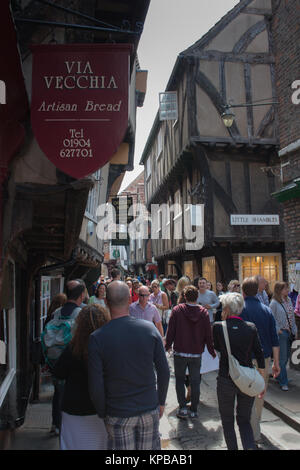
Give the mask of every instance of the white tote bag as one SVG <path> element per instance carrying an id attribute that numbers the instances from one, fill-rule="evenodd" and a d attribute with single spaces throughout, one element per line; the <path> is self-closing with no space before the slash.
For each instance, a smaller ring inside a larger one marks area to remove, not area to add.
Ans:
<path id="1" fill-rule="evenodd" d="M 229 369 L 229 374 L 231 378 L 237 387 L 244 393 L 250 396 L 256 396 L 263 392 L 265 387 L 265 383 L 264 379 L 257 369 L 243 366 L 241 366 L 239 362 L 231 353 L 230 344 L 228 334 L 226 321 L 222 321 L 223 331 L 228 355 Z"/>

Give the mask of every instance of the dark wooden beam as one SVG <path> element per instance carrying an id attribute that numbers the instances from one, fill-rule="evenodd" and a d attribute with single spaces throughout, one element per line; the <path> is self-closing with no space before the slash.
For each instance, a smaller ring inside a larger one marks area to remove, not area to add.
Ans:
<path id="1" fill-rule="evenodd" d="M 195 79 L 196 82 L 208 96 L 214 105 L 220 116 L 223 114 L 225 108 L 226 102 L 224 102 L 220 94 L 212 83 L 201 70 L 198 69 Z M 228 133 L 229 133 L 233 140 L 240 136 L 240 132 L 235 121 L 230 128 L 227 128 Z"/>
<path id="2" fill-rule="evenodd" d="M 240 63 L 259 64 L 275 64 L 275 55 L 268 53 L 246 53 L 246 52 L 238 54 L 234 54 L 231 52 L 223 52 L 216 50 L 211 50 L 209 51 L 201 51 L 196 55 L 200 60 L 213 61 L 219 61 Z M 187 58 L 190 56 L 185 56 L 183 57 Z"/>
<path id="3" fill-rule="evenodd" d="M 264 19 L 263 19 L 249 28 L 241 37 L 238 41 L 233 48 L 233 53 L 235 54 L 239 54 L 245 52 L 247 48 L 256 36 L 266 29 L 266 23 Z"/>

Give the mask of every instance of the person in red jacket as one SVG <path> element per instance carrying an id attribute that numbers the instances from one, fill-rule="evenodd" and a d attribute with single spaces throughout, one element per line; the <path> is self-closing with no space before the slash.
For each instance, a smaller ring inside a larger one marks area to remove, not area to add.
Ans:
<path id="1" fill-rule="evenodd" d="M 130 303 L 133 303 L 139 300 L 139 295 L 138 291 L 139 291 L 140 284 L 138 280 L 139 279 L 133 279 L 132 282 L 132 287 L 130 290 Z"/>
<path id="2" fill-rule="evenodd" d="M 176 391 L 179 408 L 177 414 L 178 418 L 197 418 L 197 407 L 199 402 L 200 392 L 200 379 L 201 357 L 206 345 L 209 352 L 213 358 L 217 357 L 213 345 L 212 333 L 208 311 L 203 307 L 197 304 L 198 292 L 197 288 L 193 286 L 187 286 L 183 292 L 186 302 L 185 304 L 180 304 L 173 308 L 168 327 L 165 348 L 169 353 L 173 344 L 174 355 L 174 365 L 176 384 Z M 190 411 L 187 409 L 185 395 L 185 376 L 186 368 L 188 368 L 191 388 L 191 404 Z"/>

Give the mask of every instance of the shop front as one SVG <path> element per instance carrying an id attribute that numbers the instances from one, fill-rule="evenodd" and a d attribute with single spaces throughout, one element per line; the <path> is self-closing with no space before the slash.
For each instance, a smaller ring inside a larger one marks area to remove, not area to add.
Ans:
<path id="1" fill-rule="evenodd" d="M 232 253 L 233 269 L 231 279 L 225 279 L 222 273 L 224 272 L 224 266 L 221 259 L 215 256 L 209 256 L 201 258 L 202 270 L 202 276 L 211 282 L 213 290 L 215 291 L 217 281 L 225 282 L 225 287 L 233 279 L 238 279 L 242 283 L 245 278 L 253 276 L 260 275 L 264 277 L 268 283 L 270 291 L 273 291 L 275 283 L 283 279 L 282 252 L 246 252 Z"/>
<path id="2" fill-rule="evenodd" d="M 239 278 L 241 282 L 244 278 L 257 275 L 261 275 L 265 278 L 269 285 L 270 290 L 273 291 L 274 285 L 276 282 L 282 280 L 282 257 L 281 253 L 261 253 L 255 254 L 243 253 L 239 253 Z"/>

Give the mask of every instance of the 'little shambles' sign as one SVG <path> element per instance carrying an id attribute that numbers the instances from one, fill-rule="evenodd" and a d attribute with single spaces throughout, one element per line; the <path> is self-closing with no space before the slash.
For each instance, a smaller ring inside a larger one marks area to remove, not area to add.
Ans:
<path id="1" fill-rule="evenodd" d="M 278 225 L 280 224 L 279 215 L 273 214 L 267 215 L 245 214 L 234 214 L 230 216 L 230 221 L 231 225 Z"/>
<path id="2" fill-rule="evenodd" d="M 105 164 L 116 151 L 123 139 L 128 125 L 128 102 L 130 45 L 98 44 L 78 44 L 58 45 L 46 45 L 32 46 L 33 55 L 31 121 L 34 134 L 39 145 L 49 160 L 58 168 L 64 172 L 76 178 L 81 178 L 94 172 Z"/>

